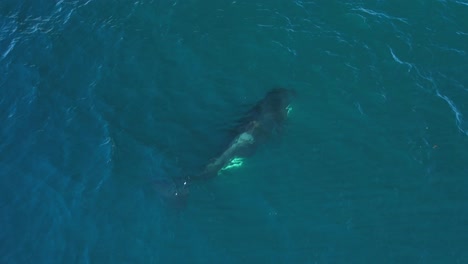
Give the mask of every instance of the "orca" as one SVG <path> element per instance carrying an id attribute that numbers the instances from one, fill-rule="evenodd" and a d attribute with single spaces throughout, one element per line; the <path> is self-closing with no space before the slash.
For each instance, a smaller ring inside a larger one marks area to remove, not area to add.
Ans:
<path id="1" fill-rule="evenodd" d="M 271 136 L 281 131 L 292 109 L 291 103 L 296 96 L 295 90 L 284 88 L 273 88 L 267 92 L 265 96 L 252 107 L 239 121 L 232 139 L 222 151 L 205 165 L 203 170 L 199 173 L 179 180 L 179 184 L 159 181 L 155 183 L 155 189 L 164 197 L 177 200 L 181 199 L 185 201 L 185 199 L 189 192 L 188 187 L 192 182 L 215 177 L 224 171 L 232 168 L 241 166 L 244 159 L 253 154 L 258 146 L 262 144 Z"/>
<path id="2" fill-rule="evenodd" d="M 251 155 L 259 145 L 263 144 L 267 138 L 281 130 L 285 123 L 292 108 L 291 106 L 292 100 L 295 96 L 295 91 L 284 88 L 274 88 L 268 92 L 262 100 L 261 100 L 241 119 L 239 127 L 235 130 L 239 131 L 225 149 L 215 158 L 211 160 L 200 174 L 194 177 L 195 179 L 200 178 L 211 178 L 223 171 L 231 168 L 240 166 L 243 159 Z"/>

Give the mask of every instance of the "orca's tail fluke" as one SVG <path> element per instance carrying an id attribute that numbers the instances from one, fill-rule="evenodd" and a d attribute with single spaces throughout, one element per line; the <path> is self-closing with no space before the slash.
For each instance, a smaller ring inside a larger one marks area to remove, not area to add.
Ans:
<path id="1" fill-rule="evenodd" d="M 217 174 L 209 170 L 205 170 L 202 172 L 189 177 L 181 177 L 169 179 L 155 179 L 151 180 L 151 184 L 152 188 L 161 199 L 164 203 L 173 204 L 177 206 L 185 206 L 187 202 L 190 191 L 190 186 L 198 182 L 202 182 L 210 179 L 215 177 Z"/>
<path id="2" fill-rule="evenodd" d="M 154 190 L 164 203 L 180 207 L 186 206 L 188 199 L 189 193 L 188 182 L 186 181 L 181 182 L 170 179 L 158 179 L 156 180 L 152 180 L 152 189 Z"/>

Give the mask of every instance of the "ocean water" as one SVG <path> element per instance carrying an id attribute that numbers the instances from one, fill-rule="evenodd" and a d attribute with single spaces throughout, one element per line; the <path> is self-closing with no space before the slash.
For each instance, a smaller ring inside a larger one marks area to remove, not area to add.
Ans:
<path id="1" fill-rule="evenodd" d="M 115 1 L 81 0 L 73 1 L 1 0 L 0 11 L 0 263 L 468 263 L 468 4 L 467 0 L 295 1 L 227 1 L 167 0 Z M 237 119 L 274 86 L 292 87 L 299 93 L 284 131 L 265 143 L 243 166 L 191 187 L 186 206 L 175 206 L 164 202 L 153 185 L 154 180 L 169 180 L 196 172 L 230 140 L 230 131 Z"/>

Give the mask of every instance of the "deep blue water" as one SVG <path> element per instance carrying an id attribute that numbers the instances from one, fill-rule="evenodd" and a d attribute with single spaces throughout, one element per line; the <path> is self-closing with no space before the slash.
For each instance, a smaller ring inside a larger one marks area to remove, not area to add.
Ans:
<path id="1" fill-rule="evenodd" d="M 465 0 L 389 1 L 196 1 L 107 1 L 91 0 L 75 1 L 1 0 L 0 11 L 0 263 L 468 263 L 468 4 Z M 167 205 L 152 186 L 154 179 L 168 180 L 193 173 L 215 156 L 228 141 L 235 120 L 274 86 L 292 87 L 299 93 L 285 130 L 261 147 L 242 167 L 191 187 L 186 206 Z"/>

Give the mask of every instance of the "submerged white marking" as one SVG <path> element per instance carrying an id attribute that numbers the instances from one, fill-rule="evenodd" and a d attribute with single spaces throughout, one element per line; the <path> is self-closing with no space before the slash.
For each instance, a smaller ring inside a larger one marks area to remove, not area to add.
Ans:
<path id="1" fill-rule="evenodd" d="M 292 109 L 291 105 L 288 105 L 286 108 L 287 112 L 287 116 L 289 116 L 291 111 L 292 111 L 293 107 Z"/>
<path id="2" fill-rule="evenodd" d="M 252 143 L 254 142 L 254 138 L 251 134 L 247 133 L 242 133 L 239 137 L 239 138 L 236 143 L 235 145 L 245 143 L 243 142 Z"/>
<path id="3" fill-rule="evenodd" d="M 229 163 L 221 169 L 221 171 L 228 170 L 233 168 L 237 168 L 242 166 L 244 162 L 244 159 L 239 157 L 234 157 L 236 158 L 231 159 Z"/>

